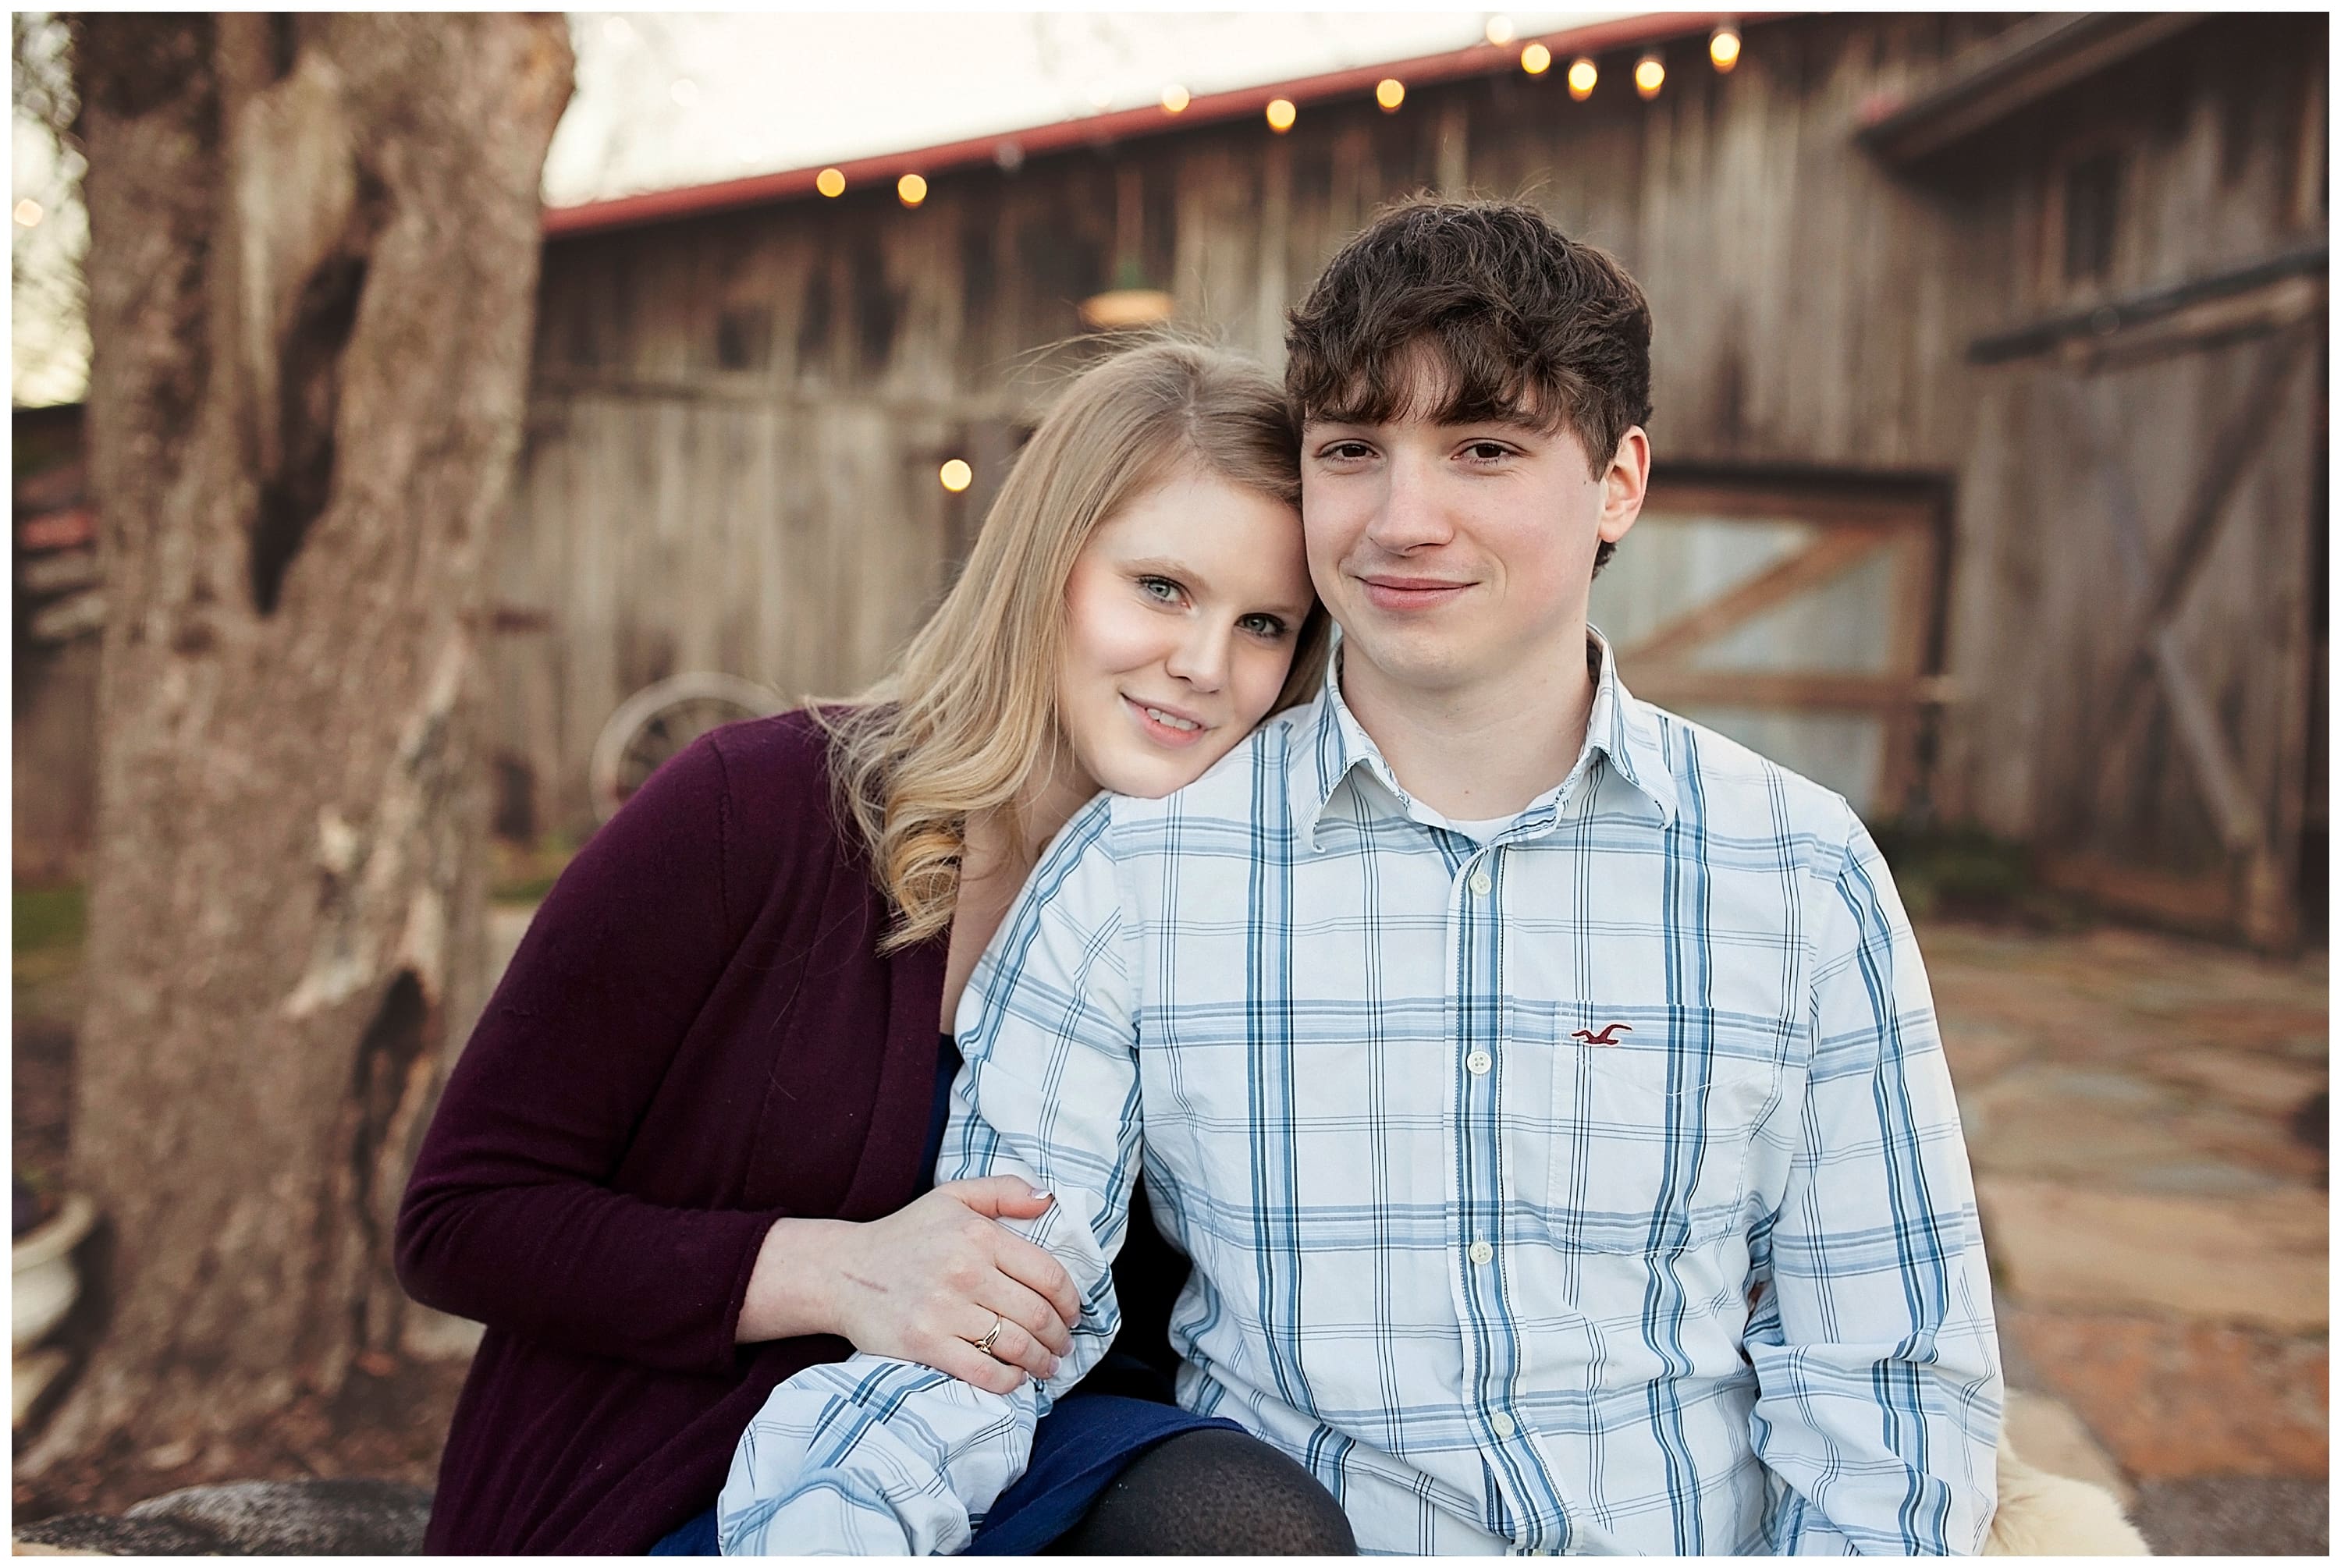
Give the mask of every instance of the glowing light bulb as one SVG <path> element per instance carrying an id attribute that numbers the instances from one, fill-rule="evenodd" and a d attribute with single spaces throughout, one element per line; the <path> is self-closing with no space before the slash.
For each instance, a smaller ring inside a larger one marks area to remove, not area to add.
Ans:
<path id="1" fill-rule="evenodd" d="M 948 492 L 958 493 L 966 491 L 971 482 L 972 473 L 971 465 L 961 459 L 954 458 L 945 461 L 941 467 L 939 473 L 940 482 Z"/>
<path id="2" fill-rule="evenodd" d="M 1183 86 L 1174 84 L 1165 87 L 1161 94 L 1161 102 L 1165 112 L 1173 114 L 1182 113 L 1191 101 L 1189 92 Z"/>
<path id="3" fill-rule="evenodd" d="M 1385 112 L 1393 112 L 1400 107 L 1405 98 L 1405 86 L 1395 78 L 1385 78 L 1377 84 L 1375 91 L 1376 101 Z"/>
<path id="4" fill-rule="evenodd" d="M 1737 63 L 1741 52 L 1741 40 L 1735 26 L 1728 23 L 1718 27 L 1710 37 L 1708 51 L 1711 61 L 1718 73 L 1728 74 Z"/>
<path id="5" fill-rule="evenodd" d="M 1567 74 L 1567 81 L 1573 100 L 1582 101 L 1589 97 L 1598 83 L 1599 75 L 1597 67 L 1589 57 L 1579 57 L 1571 64 Z"/>
<path id="6" fill-rule="evenodd" d="M 44 218 L 44 210 L 39 203 L 29 198 L 19 201 L 15 206 L 13 213 L 14 221 L 17 225 L 29 229 L 37 225 Z"/>
<path id="7" fill-rule="evenodd" d="M 1266 120 L 1271 130 L 1280 134 L 1290 130 L 1297 119 L 1297 109 L 1290 100 L 1280 97 L 1270 102 L 1265 109 Z"/>
<path id="8" fill-rule="evenodd" d="M 1634 73 L 1634 80 L 1639 95 L 1646 100 L 1656 97 L 1662 87 L 1666 73 L 1662 63 L 1656 54 L 1646 54 L 1637 64 Z"/>
<path id="9" fill-rule="evenodd" d="M 914 208 L 921 204 L 928 194 L 928 182 L 915 172 L 902 175 L 897 184 L 898 197 L 904 206 Z"/>
<path id="10" fill-rule="evenodd" d="M 1489 45 L 1500 47 L 1510 43 L 1515 35 L 1514 25 L 1509 16 L 1500 14 L 1489 17 L 1485 25 L 1485 37 Z"/>
<path id="11" fill-rule="evenodd" d="M 1550 50 L 1544 44 L 1532 42 L 1523 48 L 1520 55 L 1520 66 L 1529 74 L 1540 75 L 1549 68 L 1552 59 Z"/>
<path id="12" fill-rule="evenodd" d="M 834 167 L 828 167 L 820 171 L 816 177 L 815 185 L 818 192 L 825 197 L 834 198 L 842 194 L 846 187 L 846 180 L 841 170 Z"/>

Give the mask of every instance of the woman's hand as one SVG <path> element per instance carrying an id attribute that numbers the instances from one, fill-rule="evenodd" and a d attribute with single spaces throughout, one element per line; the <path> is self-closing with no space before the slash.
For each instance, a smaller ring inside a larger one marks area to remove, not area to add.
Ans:
<path id="1" fill-rule="evenodd" d="M 1066 1272 L 1046 1251 L 996 1223 L 998 1217 L 1036 1218 L 1054 1201 L 1016 1176 L 996 1176 L 943 1184 L 886 1218 L 866 1223 L 782 1219 L 768 1233 L 752 1274 L 736 1337 L 742 1343 L 824 1332 L 842 1335 L 865 1352 L 918 1362 L 994 1393 L 1011 1393 L 1028 1374 L 1042 1380 L 1053 1374 L 1080 1315 L 1080 1300 Z M 1002 1324 L 988 1355 L 976 1345 L 993 1326 L 995 1313 Z"/>

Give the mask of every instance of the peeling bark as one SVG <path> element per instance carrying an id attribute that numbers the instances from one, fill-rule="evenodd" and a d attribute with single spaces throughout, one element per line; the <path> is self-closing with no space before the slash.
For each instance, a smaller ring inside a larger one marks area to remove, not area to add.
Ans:
<path id="1" fill-rule="evenodd" d="M 99 680 L 99 792 L 90 900 L 89 1001 L 76 1057 L 75 1165 L 115 1230 L 113 1320 L 89 1369 L 17 1473 L 100 1448 L 135 1453 L 242 1431 L 304 1388 L 333 1394 L 357 1355 L 397 1353 L 403 1305 L 388 1257 L 396 1199 L 452 1035 L 482 999 L 484 801 L 473 730 L 490 526 L 505 501 L 523 424 L 543 155 L 573 78 L 559 16 L 102 15 L 75 23 L 91 233 L 89 441 L 110 606 Z"/>

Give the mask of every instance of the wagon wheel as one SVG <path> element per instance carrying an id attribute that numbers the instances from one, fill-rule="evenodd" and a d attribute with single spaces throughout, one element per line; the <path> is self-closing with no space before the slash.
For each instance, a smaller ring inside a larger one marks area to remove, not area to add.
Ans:
<path id="1" fill-rule="evenodd" d="M 681 674 L 654 683 L 628 698 L 611 716 L 595 741 L 589 765 L 589 789 L 597 822 L 606 822 L 662 763 L 711 729 L 741 719 L 769 716 L 785 709 L 789 704 L 769 689 L 738 677 L 712 671 Z"/>

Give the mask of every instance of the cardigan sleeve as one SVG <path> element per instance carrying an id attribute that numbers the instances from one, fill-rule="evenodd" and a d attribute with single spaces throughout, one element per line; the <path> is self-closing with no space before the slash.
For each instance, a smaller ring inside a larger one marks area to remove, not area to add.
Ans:
<path id="1" fill-rule="evenodd" d="M 669 761 L 580 851 L 544 900 L 451 1076 L 422 1147 L 398 1217 L 395 1266 L 408 1294 L 426 1305 L 578 1351 L 671 1371 L 724 1374 L 734 1365 L 736 1323 L 762 1237 L 783 1212 L 680 1208 L 643 1201 L 609 1185 L 675 1053 L 724 970 L 751 910 L 727 906 L 725 836 L 736 830 L 722 759 L 711 735 Z"/>

